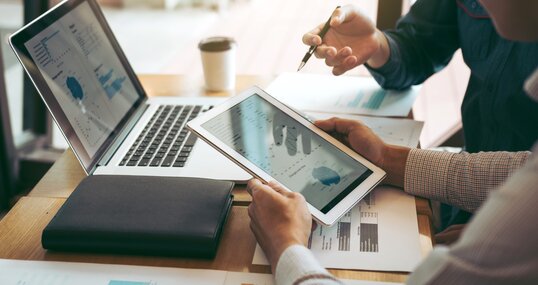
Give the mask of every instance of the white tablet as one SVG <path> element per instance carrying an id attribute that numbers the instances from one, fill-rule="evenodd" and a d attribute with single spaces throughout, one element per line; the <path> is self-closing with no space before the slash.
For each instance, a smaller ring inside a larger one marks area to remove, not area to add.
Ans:
<path id="1" fill-rule="evenodd" d="M 290 191 L 301 193 L 305 197 L 313 217 L 323 225 L 331 225 L 347 212 L 385 177 L 385 172 L 368 161 L 343 144 L 315 126 L 302 116 L 257 87 L 253 87 L 210 110 L 188 123 L 188 127 L 196 134 L 254 176 L 265 182 L 276 181 Z"/>

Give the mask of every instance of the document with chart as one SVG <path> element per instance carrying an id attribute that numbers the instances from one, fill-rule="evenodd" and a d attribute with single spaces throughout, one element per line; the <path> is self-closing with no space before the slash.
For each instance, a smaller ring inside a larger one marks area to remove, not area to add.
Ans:
<path id="1" fill-rule="evenodd" d="M 310 111 L 377 116 L 389 116 L 404 117 L 408 115 L 418 93 L 418 86 L 405 91 L 391 91 L 382 89 L 372 77 L 359 77 L 293 73 L 283 73 L 274 80 L 267 89 L 268 93 L 283 102 L 302 111 Z"/>
<path id="2" fill-rule="evenodd" d="M 421 133 L 424 123 L 420 121 L 400 118 L 398 119 L 355 115 L 315 112 L 304 112 L 311 120 L 321 120 L 328 119 L 335 117 L 359 121 L 367 126 L 386 143 L 396 145 L 414 148 L 418 146 Z"/>
<path id="3" fill-rule="evenodd" d="M 380 186 L 370 193 L 332 227 L 318 226 L 312 234 L 308 244 L 314 255 L 325 268 L 411 272 L 422 260 L 415 201 L 415 197 L 405 194 L 402 190 L 385 186 Z M 257 245 L 252 264 L 269 264 L 261 248 Z"/>
<path id="4" fill-rule="evenodd" d="M 122 66 L 103 30 L 99 25 L 97 20 L 80 21 L 80 19 L 95 16 L 87 2 L 83 2 L 72 11 L 28 41 L 25 45 L 55 97 L 60 105 L 88 154 L 91 158 L 118 124 L 129 109 L 138 98 L 138 94 L 127 76 L 127 72 Z M 83 23 L 94 23 L 89 25 Z"/>

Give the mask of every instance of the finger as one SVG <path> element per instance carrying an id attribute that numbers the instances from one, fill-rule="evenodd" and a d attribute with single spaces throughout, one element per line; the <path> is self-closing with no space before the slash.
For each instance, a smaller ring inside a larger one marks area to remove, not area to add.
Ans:
<path id="1" fill-rule="evenodd" d="M 329 58 L 333 57 L 337 55 L 337 51 L 335 47 L 324 45 L 319 45 L 316 49 L 315 53 L 313 54 L 318 58 Z"/>
<path id="2" fill-rule="evenodd" d="M 455 225 L 450 225 L 449 227 L 444 230 L 446 231 L 461 230 L 467 225 L 465 224 L 453 224 Z"/>
<path id="3" fill-rule="evenodd" d="M 320 36 L 318 35 L 320 31 L 319 29 L 315 29 L 317 30 L 317 33 L 309 32 L 303 35 L 302 40 L 303 44 L 310 46 L 316 45 L 320 45 L 322 42 L 322 40 Z"/>
<path id="4" fill-rule="evenodd" d="M 249 180 L 246 186 L 246 189 L 248 193 L 252 196 L 253 188 L 257 187 L 258 183 L 257 182 L 261 183 L 258 179 L 252 178 L 254 179 Z"/>
<path id="5" fill-rule="evenodd" d="M 265 185 L 259 180 L 255 178 L 251 179 L 250 179 L 247 184 L 247 191 L 250 195 L 254 197 L 255 194 L 260 191 L 267 190 L 263 188 L 267 187 L 267 185 Z"/>
<path id="6" fill-rule="evenodd" d="M 434 237 L 436 244 L 442 244 L 449 245 L 455 242 L 459 239 L 460 234 L 461 233 L 458 231 L 447 233 L 435 235 Z"/>
<path id="7" fill-rule="evenodd" d="M 434 236 L 436 243 L 443 244 L 449 244 L 453 243 L 458 240 L 465 228 L 465 224 L 455 224 L 457 225 L 452 225 Z"/>
<path id="8" fill-rule="evenodd" d="M 315 125 L 326 132 L 336 132 L 343 135 L 348 135 L 353 128 L 360 124 L 359 122 L 352 120 L 344 119 L 333 117 L 333 118 L 326 120 L 317 121 L 316 120 Z"/>
<path id="9" fill-rule="evenodd" d="M 247 190 L 251 194 L 253 203 L 254 203 L 259 200 L 263 200 L 267 197 L 271 197 L 270 199 L 276 198 L 277 199 L 283 199 L 282 195 L 280 194 L 274 189 L 268 185 L 263 184 L 260 180 L 256 179 L 252 179 L 248 182 L 247 186 Z"/>
<path id="10" fill-rule="evenodd" d="M 317 26 L 317 27 L 310 31 L 304 34 L 302 38 L 302 42 L 307 45 L 319 45 L 323 42 L 322 41 L 321 37 L 319 37 L 319 33 L 320 33 L 324 25 L 324 23 L 322 23 Z"/>
<path id="11" fill-rule="evenodd" d="M 330 66 L 337 66 L 343 64 L 344 60 L 350 56 L 352 55 L 352 49 L 349 47 L 344 47 L 337 52 L 335 56 L 331 57 L 327 57 L 326 62 L 327 65 Z"/>
<path id="12" fill-rule="evenodd" d="M 276 181 L 271 181 L 268 183 L 268 187 L 269 186 L 279 193 L 282 194 L 289 192 L 289 191 L 284 188 L 281 184 Z"/>
<path id="13" fill-rule="evenodd" d="M 332 71 L 333 75 L 337 76 L 341 75 L 350 70 L 358 66 L 356 57 L 355 56 L 351 56 L 347 58 L 346 58 L 341 65 L 335 66 Z"/>

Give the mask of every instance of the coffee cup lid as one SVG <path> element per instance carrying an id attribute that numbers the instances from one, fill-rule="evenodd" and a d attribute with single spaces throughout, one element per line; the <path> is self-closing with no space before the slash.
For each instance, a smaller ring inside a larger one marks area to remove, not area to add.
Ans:
<path id="1" fill-rule="evenodd" d="M 200 50 L 210 52 L 216 52 L 230 50 L 235 43 L 235 39 L 228 37 L 210 37 L 204 39 L 200 41 L 198 46 Z"/>

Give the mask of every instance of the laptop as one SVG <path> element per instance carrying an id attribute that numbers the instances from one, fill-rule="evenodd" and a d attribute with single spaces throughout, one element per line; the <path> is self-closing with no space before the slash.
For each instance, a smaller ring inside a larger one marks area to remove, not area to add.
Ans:
<path id="1" fill-rule="evenodd" d="M 36 88 L 79 161 L 88 175 L 139 175 L 196 177 L 246 182 L 251 176 L 186 129 L 186 122 L 224 100 L 217 98 L 191 97 L 156 97 L 148 98 L 106 21 L 103 14 L 95 0 L 68 0 L 62 2 L 12 35 L 8 41 Z"/>

